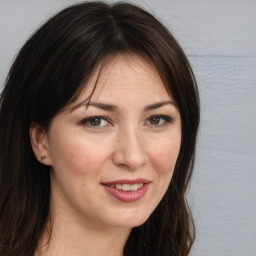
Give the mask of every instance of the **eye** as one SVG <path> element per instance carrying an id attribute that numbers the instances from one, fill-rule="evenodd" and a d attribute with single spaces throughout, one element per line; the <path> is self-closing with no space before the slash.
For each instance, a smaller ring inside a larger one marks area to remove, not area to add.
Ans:
<path id="1" fill-rule="evenodd" d="M 81 124 L 88 126 L 86 127 L 95 128 L 99 128 L 104 127 L 110 125 L 110 123 L 107 119 L 106 117 L 98 116 L 95 116 L 87 118 L 82 121 L 81 120 Z"/>
<path id="2" fill-rule="evenodd" d="M 167 123 L 171 123 L 173 120 L 173 118 L 169 116 L 161 115 L 156 115 L 152 116 L 147 119 L 146 124 L 151 125 L 155 127 L 159 127 L 169 124 Z"/>

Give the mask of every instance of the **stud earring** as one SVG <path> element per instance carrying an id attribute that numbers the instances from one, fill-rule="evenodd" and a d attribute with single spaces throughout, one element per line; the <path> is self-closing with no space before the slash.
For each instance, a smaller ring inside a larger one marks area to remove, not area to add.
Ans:
<path id="1" fill-rule="evenodd" d="M 41 160 L 44 160 L 46 157 L 47 156 L 41 156 Z"/>

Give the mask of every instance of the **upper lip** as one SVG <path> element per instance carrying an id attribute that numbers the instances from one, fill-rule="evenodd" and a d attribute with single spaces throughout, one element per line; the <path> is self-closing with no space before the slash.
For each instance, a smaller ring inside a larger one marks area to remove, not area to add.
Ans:
<path id="1" fill-rule="evenodd" d="M 150 183 L 150 181 L 146 179 L 140 178 L 136 179 L 127 179 L 117 180 L 108 182 L 104 182 L 101 184 L 108 185 L 123 184 L 130 184 L 145 183 Z"/>

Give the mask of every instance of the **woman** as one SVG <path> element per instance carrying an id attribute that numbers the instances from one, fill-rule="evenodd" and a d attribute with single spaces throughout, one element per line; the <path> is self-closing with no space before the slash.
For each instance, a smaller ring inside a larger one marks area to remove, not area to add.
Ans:
<path id="1" fill-rule="evenodd" d="M 0 150 L 0 255 L 38 255 L 165 255 L 188 255 L 194 240 L 193 222 L 184 196 L 193 170 L 196 137 L 199 121 L 199 102 L 196 84 L 191 68 L 183 51 L 168 30 L 154 17 L 142 9 L 131 4 L 119 3 L 111 5 L 100 2 L 91 2 L 72 6 L 62 11 L 45 23 L 24 45 L 12 66 L 1 97 L 0 124 L 1 141 Z"/>

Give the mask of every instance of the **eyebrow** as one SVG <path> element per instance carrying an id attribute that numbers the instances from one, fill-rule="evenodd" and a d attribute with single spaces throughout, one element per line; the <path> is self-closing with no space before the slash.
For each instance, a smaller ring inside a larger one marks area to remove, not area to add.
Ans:
<path id="1" fill-rule="evenodd" d="M 117 106 L 115 105 L 102 103 L 94 102 L 88 102 L 88 100 L 86 100 L 76 105 L 71 108 L 70 112 L 72 112 L 82 106 L 86 105 L 86 109 L 87 108 L 90 106 L 91 106 L 104 110 L 111 112 L 113 112 L 117 110 Z"/>
<path id="2" fill-rule="evenodd" d="M 70 112 L 72 112 L 76 109 L 84 105 L 88 106 L 87 107 L 91 106 L 107 111 L 112 112 L 117 111 L 118 107 L 115 105 L 103 103 L 95 102 L 88 102 L 87 100 L 82 102 L 81 103 L 76 105 L 77 106 L 72 107 Z M 157 102 L 153 104 L 148 105 L 144 107 L 144 111 L 150 111 L 156 109 L 157 109 L 166 105 L 172 105 L 176 106 L 176 104 L 172 101 L 165 101 L 161 102 Z"/>
<path id="3" fill-rule="evenodd" d="M 176 106 L 176 104 L 172 101 L 165 101 L 163 102 L 157 102 L 153 104 L 145 106 L 144 109 L 146 111 L 148 111 L 160 108 L 161 107 L 166 105 L 170 105 L 168 104 Z"/>
<path id="4" fill-rule="evenodd" d="M 89 106 L 87 107 L 91 106 L 104 110 L 111 112 L 113 112 L 117 110 L 117 106 L 115 105 L 102 103 L 94 102 L 89 102 L 87 106 Z"/>

